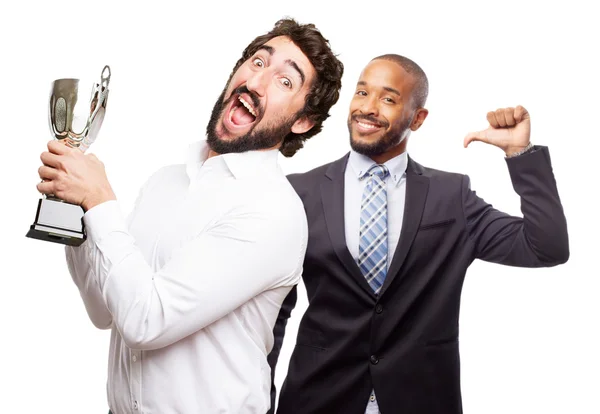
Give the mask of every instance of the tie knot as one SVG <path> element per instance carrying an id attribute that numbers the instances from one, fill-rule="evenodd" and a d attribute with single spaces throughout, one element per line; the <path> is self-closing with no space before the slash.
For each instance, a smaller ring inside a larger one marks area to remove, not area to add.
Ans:
<path id="1" fill-rule="evenodd" d="M 388 168 L 384 165 L 376 164 L 372 165 L 363 176 L 363 178 L 367 176 L 376 176 L 380 178 L 381 179 L 385 179 L 389 174 Z"/>

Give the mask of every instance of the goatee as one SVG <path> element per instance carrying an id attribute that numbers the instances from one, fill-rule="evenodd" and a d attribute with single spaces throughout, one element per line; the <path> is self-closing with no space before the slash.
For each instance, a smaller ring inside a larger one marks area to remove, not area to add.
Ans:
<path id="1" fill-rule="evenodd" d="M 390 124 L 383 124 L 379 121 L 368 116 L 354 115 L 350 117 L 347 123 L 350 137 L 350 144 L 352 149 L 358 153 L 369 157 L 378 156 L 397 146 L 405 139 L 408 134 L 408 130 L 412 120 L 411 118 L 407 118 L 396 124 L 394 124 L 391 130 L 385 133 L 374 142 L 369 143 L 359 142 L 353 138 L 352 123 L 361 119 L 378 124 L 385 128 Z"/>

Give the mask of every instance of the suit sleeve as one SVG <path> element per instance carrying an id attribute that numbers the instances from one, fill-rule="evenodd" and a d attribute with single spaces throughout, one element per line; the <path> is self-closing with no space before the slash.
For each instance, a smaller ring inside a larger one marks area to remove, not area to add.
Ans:
<path id="1" fill-rule="evenodd" d="M 276 389 L 274 381 L 275 377 L 275 370 L 276 366 L 283 342 L 287 321 L 290 317 L 291 313 L 295 306 L 297 301 L 297 284 L 291 290 L 283 302 L 275 324 L 273 332 L 274 336 L 274 346 L 268 356 L 268 360 L 271 370 L 271 378 L 272 382 L 271 391 L 271 407 L 267 414 L 275 414 Z"/>
<path id="2" fill-rule="evenodd" d="M 495 209 L 478 196 L 470 187 L 470 179 L 465 176 L 462 183 L 463 206 L 468 234 L 474 245 L 474 257 L 485 261 L 519 267 L 549 267 L 564 263 L 568 260 L 570 254 L 566 219 L 559 196 L 548 149 L 543 146 L 536 146 L 528 153 L 506 160 L 514 190 L 521 197 L 521 209 L 523 217 L 514 217 Z"/>

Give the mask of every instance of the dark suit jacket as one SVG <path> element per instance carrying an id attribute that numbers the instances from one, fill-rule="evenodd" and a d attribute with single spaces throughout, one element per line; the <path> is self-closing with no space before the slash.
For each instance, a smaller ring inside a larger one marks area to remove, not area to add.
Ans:
<path id="1" fill-rule="evenodd" d="M 547 267 L 567 262 L 569 255 L 567 226 L 554 178 L 548 148 L 537 146 L 529 153 L 506 160 L 515 191 L 520 196 L 523 218 L 511 216 L 497 210 L 477 196 L 472 190 L 467 176 L 423 167 L 408 157 L 405 210 L 400 239 L 380 295 L 375 296 L 346 247 L 344 219 L 344 173 L 348 156 L 303 174 L 290 174 L 289 179 L 304 203 L 309 225 L 309 238 L 303 273 L 309 304 L 300 324 L 297 339 L 279 401 L 277 414 L 363 414 L 371 391 L 375 390 L 380 410 L 384 414 L 457 414 L 462 412 L 458 337 L 459 308 L 462 285 L 468 266 L 476 259 L 512 266 L 531 267 Z M 296 293 L 295 289 L 285 301 L 275 329 L 275 346 L 269 358 L 274 371 L 284 335 L 286 321 L 295 305 Z"/>

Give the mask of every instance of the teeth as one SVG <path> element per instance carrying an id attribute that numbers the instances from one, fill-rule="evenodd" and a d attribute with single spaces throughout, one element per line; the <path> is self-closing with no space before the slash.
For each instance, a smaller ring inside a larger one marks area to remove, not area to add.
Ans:
<path id="1" fill-rule="evenodd" d="M 378 128 L 378 126 L 370 124 L 368 124 L 358 121 L 359 126 L 366 129 L 373 129 Z"/>
<path id="2" fill-rule="evenodd" d="M 251 105 L 247 102 L 240 96 L 238 99 L 240 100 L 240 101 L 248 110 L 254 117 L 258 117 L 257 116 L 254 110 Z"/>

